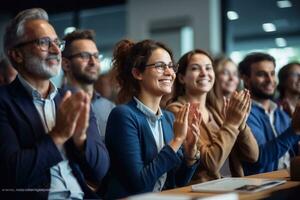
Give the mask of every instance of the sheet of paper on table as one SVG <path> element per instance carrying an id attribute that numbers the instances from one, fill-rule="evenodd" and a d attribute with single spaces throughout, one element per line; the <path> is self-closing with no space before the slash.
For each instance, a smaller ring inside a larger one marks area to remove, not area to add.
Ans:
<path id="1" fill-rule="evenodd" d="M 215 195 L 208 197 L 200 197 L 202 198 L 192 197 L 187 195 L 171 194 L 152 193 L 145 193 L 147 194 L 142 194 L 133 196 L 126 198 L 129 200 L 141 200 L 139 199 L 146 200 L 238 200 L 238 194 L 236 193 L 231 193 Z"/>
<path id="2" fill-rule="evenodd" d="M 271 188 L 282 184 L 286 182 L 286 180 L 271 179 L 251 178 L 233 178 L 229 177 L 231 178 L 226 178 L 210 181 L 203 183 L 192 185 L 192 191 L 195 192 L 246 192 L 250 193 L 253 192 L 257 192 Z"/>

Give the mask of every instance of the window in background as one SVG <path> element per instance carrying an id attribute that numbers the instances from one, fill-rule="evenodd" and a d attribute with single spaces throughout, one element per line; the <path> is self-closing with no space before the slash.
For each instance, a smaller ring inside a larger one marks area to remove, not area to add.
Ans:
<path id="1" fill-rule="evenodd" d="M 249 52 L 260 51 L 268 53 L 275 57 L 277 66 L 275 71 L 277 71 L 284 65 L 292 61 L 300 61 L 300 25 L 299 21 L 300 15 L 300 1 L 289 1 L 288 6 L 282 6 L 283 1 L 271 0 L 266 1 L 254 0 L 250 1 L 230 0 L 224 0 L 222 3 L 224 39 L 224 52 L 228 55 L 238 64 Z"/>
<path id="2" fill-rule="evenodd" d="M 173 54 L 176 61 L 185 53 L 188 51 L 192 50 L 194 47 L 194 33 L 193 29 L 190 25 L 189 27 L 190 21 L 190 20 L 186 18 L 174 18 L 170 19 L 165 19 L 152 21 L 150 24 L 149 28 L 150 38 L 164 43 L 165 44 L 171 49 L 172 49 Z"/>

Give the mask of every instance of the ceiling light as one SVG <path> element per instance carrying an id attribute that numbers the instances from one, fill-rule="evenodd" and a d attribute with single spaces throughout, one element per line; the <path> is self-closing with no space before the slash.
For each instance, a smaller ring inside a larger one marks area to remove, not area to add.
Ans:
<path id="1" fill-rule="evenodd" d="M 64 35 L 68 35 L 67 34 L 71 33 L 77 29 L 74 27 L 67 27 L 64 31 Z"/>
<path id="2" fill-rule="evenodd" d="M 264 23 L 262 26 L 264 31 L 267 32 L 271 32 L 276 31 L 276 26 L 272 23 Z"/>
<path id="3" fill-rule="evenodd" d="M 102 58 L 101 61 L 101 68 L 100 72 L 101 74 L 105 74 L 109 72 L 110 71 L 112 66 L 111 64 L 112 58 L 110 57 L 104 57 L 101 53 L 100 57 Z"/>
<path id="4" fill-rule="evenodd" d="M 287 43 L 285 39 L 283 38 L 277 38 L 276 37 L 275 42 L 278 47 L 286 47 L 287 45 Z"/>
<path id="5" fill-rule="evenodd" d="M 227 14 L 228 19 L 231 20 L 237 20 L 239 17 L 238 13 L 234 11 L 228 11 Z"/>
<path id="6" fill-rule="evenodd" d="M 287 0 L 280 0 L 282 1 L 277 1 L 277 6 L 280 8 L 285 8 L 292 7 L 292 5 L 291 1 Z"/>

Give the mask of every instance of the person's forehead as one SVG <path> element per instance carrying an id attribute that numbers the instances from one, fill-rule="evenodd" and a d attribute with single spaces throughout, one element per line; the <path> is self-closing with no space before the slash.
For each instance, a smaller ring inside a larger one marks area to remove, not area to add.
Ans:
<path id="1" fill-rule="evenodd" d="M 264 71 L 268 72 L 270 71 L 274 71 L 275 69 L 274 63 L 272 61 L 264 60 L 266 61 L 262 61 L 254 63 L 251 66 L 251 71 Z"/>
<path id="2" fill-rule="evenodd" d="M 155 49 L 154 51 L 152 51 L 151 55 L 148 60 L 148 62 L 161 61 L 167 61 L 165 62 L 169 61 L 167 62 L 171 61 L 171 59 L 170 55 L 165 49 L 161 48 L 159 48 Z"/>
<path id="3" fill-rule="evenodd" d="M 27 21 L 24 25 L 25 31 L 25 33 L 29 38 L 34 39 L 44 37 L 49 37 L 53 39 L 58 37 L 52 25 L 48 22 L 45 20 L 37 19 L 35 20 L 31 20 Z"/>
<path id="4" fill-rule="evenodd" d="M 300 72 L 300 65 L 294 64 L 296 65 L 294 65 L 290 68 L 289 72 Z"/>
<path id="5" fill-rule="evenodd" d="M 220 65 L 220 70 L 224 70 L 223 71 L 225 70 L 230 71 L 237 71 L 238 70 L 236 65 L 232 62 L 230 61 L 225 62 L 221 67 Z"/>
<path id="6" fill-rule="evenodd" d="M 193 63 L 199 63 L 210 64 L 212 63 L 210 59 L 207 55 L 198 53 L 195 54 L 191 57 L 189 62 L 190 64 Z"/>
<path id="7" fill-rule="evenodd" d="M 83 50 L 85 51 L 95 53 L 93 52 L 98 52 L 98 49 L 94 41 L 87 39 L 77 39 L 79 40 L 74 40 L 71 44 L 71 49 L 74 50 L 79 51 L 83 51 Z"/>

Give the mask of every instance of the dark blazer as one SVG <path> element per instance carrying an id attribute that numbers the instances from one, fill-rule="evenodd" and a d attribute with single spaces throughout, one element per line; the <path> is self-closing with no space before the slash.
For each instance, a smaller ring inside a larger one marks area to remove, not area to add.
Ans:
<path id="1" fill-rule="evenodd" d="M 32 98 L 21 84 L 17 77 L 10 85 L 0 87 L 0 154 L 1 158 L 0 167 L 0 176 L 1 196 L 19 199 L 46 199 L 48 196 L 48 192 L 50 185 L 50 168 L 62 161 L 62 157 L 53 141 L 45 131 L 38 112 L 35 107 Z M 95 183 L 100 183 L 107 171 L 109 166 L 109 158 L 107 150 L 100 138 L 96 123 L 96 119 L 91 112 L 87 134 L 87 140 L 85 146 L 85 154 L 79 152 L 71 139 L 66 142 L 65 146 L 68 159 L 73 172 L 85 194 L 84 198 L 92 198 L 96 197 L 86 184 L 85 179 Z M 55 98 L 55 103 L 57 108 L 64 93 L 60 88 Z"/>
<path id="2" fill-rule="evenodd" d="M 119 106 L 113 109 L 109 117 L 106 132 L 105 140 L 111 159 L 111 166 L 110 175 L 108 181 L 108 188 L 106 197 L 109 199 L 114 199 L 140 193 L 148 192 L 152 191 L 156 182 L 163 174 L 167 172 L 167 179 L 163 189 L 173 188 L 179 186 L 183 186 L 189 182 L 197 166 L 197 163 L 191 167 L 186 166 L 181 149 L 176 154 L 168 144 L 173 137 L 173 125 L 174 117 L 169 111 L 163 111 L 162 124 L 165 145 L 159 153 L 152 133 L 146 118 L 144 114 L 136 107 L 136 103 L 133 99 L 128 104 Z"/>

